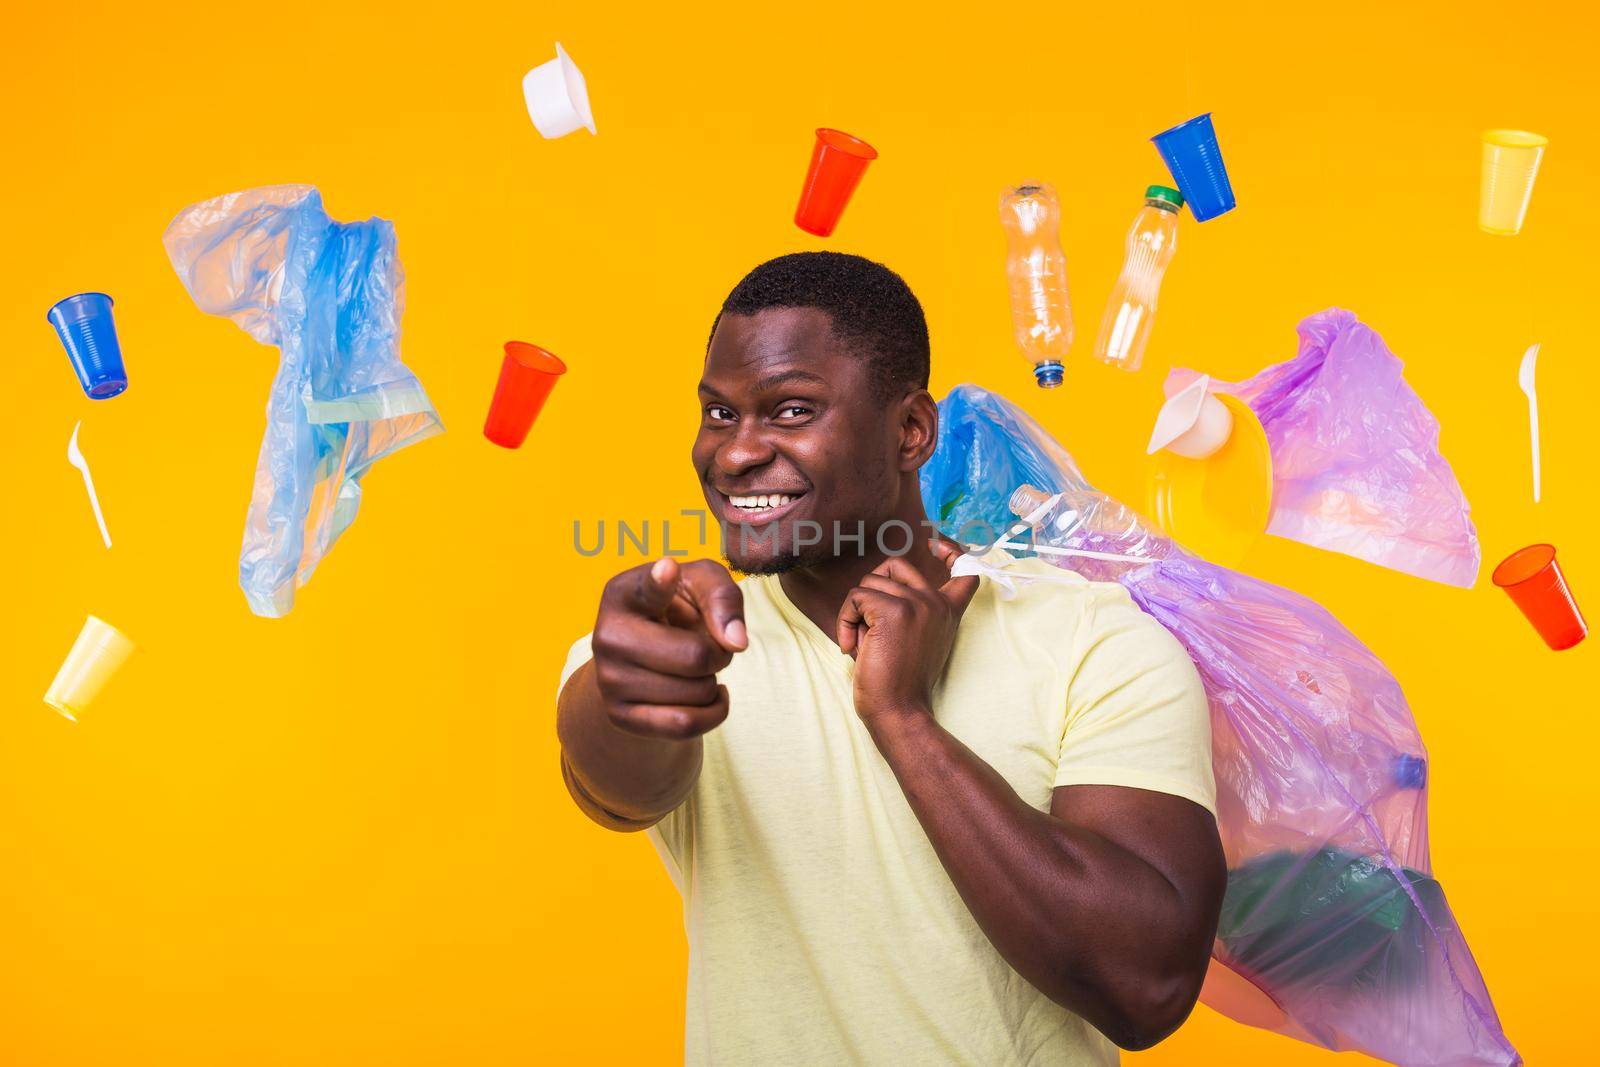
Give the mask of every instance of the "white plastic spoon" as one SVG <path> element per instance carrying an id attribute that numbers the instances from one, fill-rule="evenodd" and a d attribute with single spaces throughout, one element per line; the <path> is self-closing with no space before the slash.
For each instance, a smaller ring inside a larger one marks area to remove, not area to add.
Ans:
<path id="1" fill-rule="evenodd" d="M 112 544 L 103 516 L 101 507 L 87 463 L 78 445 L 78 435 L 81 424 L 81 419 L 75 426 L 67 451 L 67 457 L 70 464 L 81 472 L 97 523 L 106 548 L 110 548 Z"/>
<path id="2" fill-rule="evenodd" d="M 1541 489 L 1540 440 L 1537 396 L 1535 382 L 1535 367 L 1541 344 L 1535 343 L 1528 348 L 1521 361 L 1518 376 L 1518 382 L 1528 401 L 1532 467 L 1533 499 L 1535 503 L 1540 501 Z"/>

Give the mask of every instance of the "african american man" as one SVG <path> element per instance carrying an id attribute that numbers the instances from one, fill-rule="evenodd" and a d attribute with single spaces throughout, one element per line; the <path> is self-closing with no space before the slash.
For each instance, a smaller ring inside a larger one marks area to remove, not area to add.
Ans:
<path id="1" fill-rule="evenodd" d="M 1117 1063 L 1120 1048 L 1144 1049 L 1170 1034 L 1190 1013 L 1204 977 L 1226 879 L 1215 818 L 1208 713 L 1198 674 L 1180 644 L 1113 583 L 1020 582 L 1018 595 L 1003 599 L 988 578 L 949 576 L 958 548 L 928 533 L 918 475 L 936 446 L 938 410 L 928 390 L 929 340 L 921 305 L 896 273 L 861 257 L 822 252 L 783 256 L 755 268 L 728 296 L 714 325 L 699 386 L 700 421 L 691 456 L 733 567 L 665 558 L 618 573 L 603 590 L 593 632 L 571 651 L 557 707 L 564 779 L 577 805 L 602 827 L 648 831 L 683 897 L 689 952 L 685 1059 L 692 1065 L 1068 1065 Z M 1007 566 L 1067 574 L 1037 560 L 1017 558 Z"/>

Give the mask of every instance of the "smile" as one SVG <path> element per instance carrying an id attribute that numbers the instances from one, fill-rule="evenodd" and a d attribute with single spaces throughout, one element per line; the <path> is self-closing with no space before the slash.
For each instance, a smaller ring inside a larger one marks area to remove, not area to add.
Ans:
<path id="1" fill-rule="evenodd" d="M 718 494 L 722 497 L 724 518 L 730 522 L 759 525 L 775 520 L 790 511 L 804 495 L 803 493 L 779 493 L 775 492 L 744 495 Z"/>

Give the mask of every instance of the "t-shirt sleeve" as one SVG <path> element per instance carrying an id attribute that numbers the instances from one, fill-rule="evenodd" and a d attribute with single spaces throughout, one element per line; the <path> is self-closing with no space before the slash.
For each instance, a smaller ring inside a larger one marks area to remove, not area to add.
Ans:
<path id="1" fill-rule="evenodd" d="M 1184 797 L 1216 813 L 1208 703 L 1197 670 L 1179 641 L 1133 602 L 1119 586 L 1097 597 L 1087 606 L 1079 634 L 1079 657 L 1068 688 L 1066 721 L 1055 780 L 1055 786 L 1098 784 L 1136 787 Z"/>
<path id="2" fill-rule="evenodd" d="M 591 640 L 593 633 L 585 635 L 577 640 L 570 649 L 561 672 L 557 691 L 558 695 L 563 690 L 573 674 L 584 664 L 592 658 Z"/>
<path id="3" fill-rule="evenodd" d="M 685 883 L 683 872 L 687 864 L 686 852 L 692 817 L 693 791 L 686 801 L 645 831 L 655 848 L 674 883 L 682 893 Z M 574 673 L 593 658 L 590 633 L 578 639 L 570 649 L 561 672 L 557 693 L 561 692 Z"/>

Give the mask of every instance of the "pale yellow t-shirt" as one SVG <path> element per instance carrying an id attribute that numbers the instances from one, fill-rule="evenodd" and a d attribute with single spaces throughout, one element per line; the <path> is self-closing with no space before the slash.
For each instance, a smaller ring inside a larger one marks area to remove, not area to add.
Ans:
<path id="1" fill-rule="evenodd" d="M 984 936 L 957 893 L 852 704 L 852 661 L 789 601 L 775 576 L 741 581 L 750 643 L 719 676 L 730 694 L 730 717 L 705 737 L 703 769 L 689 798 L 649 832 L 683 898 L 689 953 L 685 1059 L 690 1065 L 1067 1065 L 1116 1063 L 1117 1050 L 1085 1021 L 1050 1001 L 1012 970 Z M 1179 642 L 1133 604 L 1123 587 L 1071 577 L 1070 583 L 1021 583 L 1012 598 L 986 577 L 960 624 L 945 676 L 933 695 L 936 719 L 1003 776 L 1028 804 L 1047 811 L 1056 786 L 1094 784 L 1137 787 L 1181 796 L 1215 811 L 1208 712 L 1199 677 Z M 1011 570 L 1061 577 L 1070 573 L 1030 559 L 1007 561 Z M 573 647 L 561 682 L 590 657 L 586 637 Z"/>

